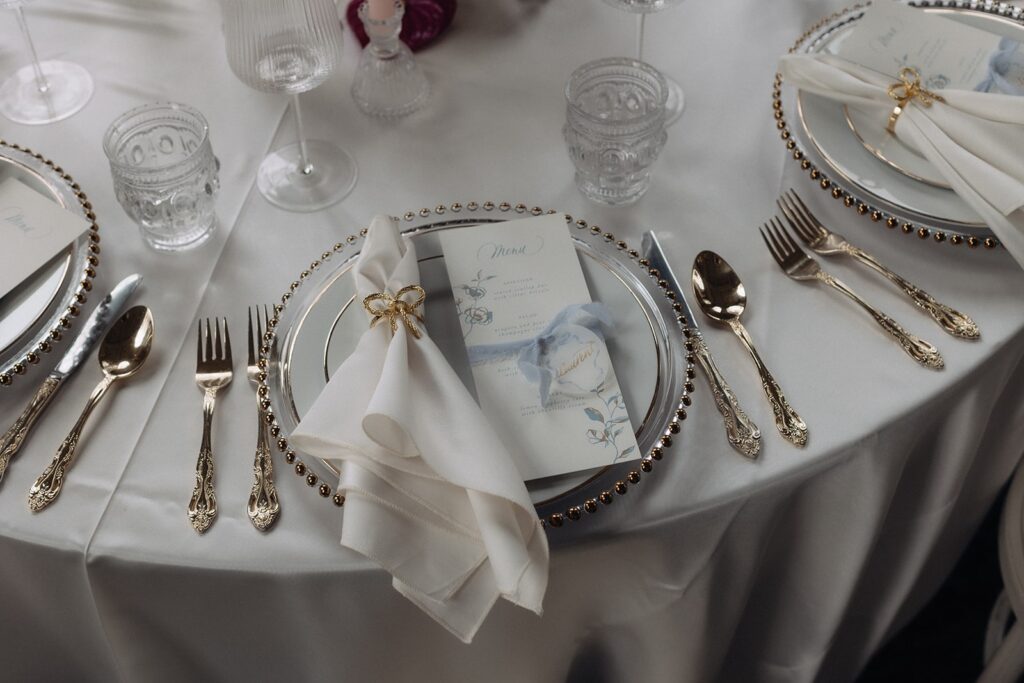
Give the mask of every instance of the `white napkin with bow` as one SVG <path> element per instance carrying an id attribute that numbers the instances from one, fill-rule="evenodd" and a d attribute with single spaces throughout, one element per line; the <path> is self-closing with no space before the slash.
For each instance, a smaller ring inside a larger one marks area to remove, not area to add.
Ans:
<path id="1" fill-rule="evenodd" d="M 946 100 L 926 106 L 913 99 L 899 117 L 895 129 L 899 138 L 912 146 L 934 165 L 958 195 L 977 212 L 1020 265 L 1024 266 L 1024 155 L 1024 98 L 1007 94 L 945 89 L 933 91 Z M 781 57 L 779 70 L 785 80 L 799 89 L 849 104 L 876 107 L 884 122 L 897 103 L 888 95 L 888 87 L 898 80 L 830 54 L 791 54 Z"/>
<path id="2" fill-rule="evenodd" d="M 422 335 L 418 339 L 400 318 L 394 333 L 385 318 L 364 332 L 354 352 L 341 365 L 289 440 L 299 451 L 337 463 L 341 472 L 338 490 L 345 498 L 341 544 L 369 557 L 393 575 L 393 587 L 468 644 L 499 595 L 540 615 L 547 583 L 549 554 L 546 536 L 512 458 L 489 425 L 482 412 L 419 321 L 412 321 Z M 358 306 L 366 296 L 381 292 L 395 296 L 402 288 L 420 283 L 415 247 L 388 216 L 374 218 L 354 272 Z"/>

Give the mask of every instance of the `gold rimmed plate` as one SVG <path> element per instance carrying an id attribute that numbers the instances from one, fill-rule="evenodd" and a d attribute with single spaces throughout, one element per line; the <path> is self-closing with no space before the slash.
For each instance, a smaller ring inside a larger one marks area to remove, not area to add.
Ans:
<path id="1" fill-rule="evenodd" d="M 902 141 L 899 137 L 888 132 L 887 125 L 890 110 L 869 109 L 844 106 L 844 117 L 847 124 L 859 142 L 882 163 L 916 181 L 949 191 L 953 191 L 948 182 L 928 160 L 916 150 Z M 1005 16 L 974 12 L 969 15 L 957 9 L 934 7 L 926 10 L 930 13 L 948 17 L 1019 41 L 1024 40 L 1024 26 L 1010 18 Z"/>
<path id="2" fill-rule="evenodd" d="M 97 227 L 84 194 L 67 174 L 50 162 L 28 150 L 0 141 L 0 182 L 14 177 L 66 209 L 83 215 L 93 226 L 57 254 L 13 290 L 0 298 L 0 386 L 12 385 L 15 377 L 24 373 L 42 357 L 72 324 L 86 298 L 98 264 Z"/>
<path id="3" fill-rule="evenodd" d="M 930 230 L 979 238 L 989 238 L 993 235 L 974 210 L 949 188 L 948 184 L 922 156 L 886 132 L 887 112 L 882 109 L 855 109 L 821 96 L 788 88 L 786 96 L 795 107 L 799 124 L 793 129 L 795 141 L 809 162 L 821 170 L 831 182 L 873 209 Z M 997 4 L 987 9 L 964 2 L 948 2 L 942 7 L 921 6 L 921 11 L 941 14 L 959 22 L 1020 40 L 1024 38 L 1021 10 Z M 863 8 L 850 8 L 819 24 L 800 44 L 799 51 L 836 53 L 863 14 Z"/>
<path id="4" fill-rule="evenodd" d="M 679 427 L 681 402 L 687 393 L 689 363 L 682 323 L 665 289 L 643 264 L 636 252 L 598 229 L 596 233 L 582 220 L 569 227 L 593 299 L 602 302 L 612 312 L 614 331 L 608 338 L 609 353 L 626 400 L 644 460 L 617 464 L 597 469 L 527 482 L 529 492 L 543 519 L 555 515 L 559 520 L 585 513 L 607 493 L 618 496 L 653 468 L 652 450 L 657 449 L 658 459 Z M 335 369 L 350 355 L 367 326 L 366 314 L 356 302 L 352 272 L 363 238 L 355 236 L 308 277 L 287 300 L 276 328 L 276 341 L 270 358 L 268 386 L 274 419 L 285 440 L 324 388 Z M 472 393 L 473 384 L 438 235 L 445 230 L 525 217 L 511 204 L 454 204 L 439 214 L 436 209 L 406 214 L 401 227 L 414 241 L 420 261 L 421 284 L 427 292 L 426 323 L 431 336 Z M 336 481 L 337 473 L 329 463 L 314 461 L 321 481 Z M 557 457 L 557 446 L 553 445 L 552 457 Z"/>
<path id="5" fill-rule="evenodd" d="M 888 120 L 889 110 L 872 109 L 844 106 L 844 117 L 853 134 L 862 145 L 881 162 L 913 180 L 946 190 L 951 190 L 950 185 L 926 158 L 907 145 L 898 137 L 889 133 L 883 120 Z"/>

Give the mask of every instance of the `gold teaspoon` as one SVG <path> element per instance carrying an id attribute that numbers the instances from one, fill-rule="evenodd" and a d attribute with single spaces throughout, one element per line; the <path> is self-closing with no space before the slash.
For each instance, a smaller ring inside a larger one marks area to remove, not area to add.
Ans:
<path id="1" fill-rule="evenodd" d="M 74 459 L 82 432 L 88 418 L 108 390 L 116 381 L 128 378 L 140 369 L 150 353 L 154 335 L 154 321 L 150 310 L 144 306 L 134 306 L 115 322 L 104 338 L 98 352 L 98 358 L 104 377 L 94 389 L 79 418 L 57 451 L 52 461 L 31 487 L 28 500 L 30 509 L 34 512 L 42 510 L 52 503 L 61 492 L 66 474 Z"/>
<path id="2" fill-rule="evenodd" d="M 746 304 L 745 288 L 737 274 L 722 257 L 712 251 L 702 251 L 695 259 L 692 274 L 692 285 L 699 305 L 704 314 L 715 321 L 729 326 L 740 339 L 754 361 L 760 375 L 765 395 L 773 411 L 776 427 L 783 437 L 797 446 L 805 446 L 808 436 L 808 427 L 788 403 L 783 392 L 759 356 L 748 333 L 740 320 Z"/>

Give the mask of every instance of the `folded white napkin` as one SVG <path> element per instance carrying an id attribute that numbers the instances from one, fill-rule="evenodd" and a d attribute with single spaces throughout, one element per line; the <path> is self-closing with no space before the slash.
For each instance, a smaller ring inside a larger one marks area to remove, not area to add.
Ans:
<path id="1" fill-rule="evenodd" d="M 977 212 L 1020 265 L 1024 266 L 1024 157 L 1024 98 L 1012 95 L 961 90 L 942 89 L 933 91 L 946 100 L 926 106 L 913 99 L 899 117 L 895 129 L 901 140 L 912 146 L 934 165 L 958 195 Z M 888 95 L 888 87 L 898 80 L 830 54 L 790 54 L 781 58 L 779 69 L 785 80 L 799 89 L 849 104 L 878 107 L 883 123 L 897 103 Z"/>
<path id="2" fill-rule="evenodd" d="M 418 339 L 400 318 L 394 333 L 386 318 L 371 327 L 367 328 L 354 351 L 339 368 L 289 440 L 299 451 L 337 463 L 341 472 L 338 490 L 345 498 L 341 543 L 373 560 L 393 575 L 393 586 L 465 642 L 469 643 L 499 595 L 540 615 L 547 583 L 549 556 L 547 540 L 513 460 L 454 371 L 418 320 L 411 321 L 422 335 Z M 387 216 L 374 218 L 354 271 L 358 306 L 366 296 L 382 292 L 394 296 L 404 287 L 419 284 L 419 268 L 414 245 Z M 402 297 L 411 303 L 415 294 Z"/>

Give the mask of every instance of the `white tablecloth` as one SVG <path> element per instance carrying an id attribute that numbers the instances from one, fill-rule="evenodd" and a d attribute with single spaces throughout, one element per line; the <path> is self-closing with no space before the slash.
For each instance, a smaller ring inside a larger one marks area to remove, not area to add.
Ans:
<path id="1" fill-rule="evenodd" d="M 883 640 L 915 613 L 939 585 L 1020 457 L 1024 433 L 1024 275 L 1004 253 L 938 245 L 884 230 L 814 189 L 784 153 L 768 112 L 774 60 L 810 23 L 844 5 L 839 0 L 688 2 L 649 21 L 647 58 L 680 81 L 687 93 L 687 113 L 671 131 L 648 196 L 628 210 L 596 207 L 577 194 L 561 136 L 564 82 L 571 70 L 588 59 L 632 51 L 633 18 L 596 1 L 463 0 L 449 35 L 419 57 L 435 89 L 427 110 L 393 124 L 360 115 L 347 94 L 358 51 L 349 39 L 342 71 L 304 98 L 308 131 L 346 146 L 360 163 L 360 183 L 346 202 L 314 215 L 277 211 L 251 190 L 255 169 L 266 150 L 293 138 L 284 100 L 242 87 L 226 66 L 215 5 L 199 1 L 40 0 L 27 8 L 41 53 L 83 62 L 96 78 L 97 96 L 81 114 L 51 127 L 31 128 L 0 121 L 0 135 L 51 156 L 78 179 L 95 204 L 103 232 L 99 291 L 133 270 L 146 275 L 144 300 L 157 316 L 157 348 L 148 370 L 113 397 L 93 426 L 59 503 L 35 516 L 26 509 L 26 491 L 70 425 L 100 371 L 90 364 L 72 379 L 0 486 L 0 660 L 7 679 L 132 680 L 525 680 L 850 681 Z M 556 531 L 545 617 L 497 605 L 471 646 L 462 645 L 391 589 L 390 577 L 338 545 L 340 514 L 277 461 L 283 516 L 271 534 L 259 536 L 245 516 L 255 435 L 252 392 L 240 374 L 220 403 L 215 430 L 221 515 L 206 536 L 197 537 L 184 517 L 201 429 L 192 332 L 196 315 L 227 315 L 242 350 L 246 304 L 276 299 L 298 272 L 330 245 L 366 224 L 373 214 L 487 199 L 554 208 L 587 218 L 636 244 L 643 229 L 656 228 L 680 274 L 704 247 L 721 252 L 745 278 L 750 332 L 812 432 L 807 450 L 794 449 L 777 437 L 755 373 L 731 333 L 705 325 L 706 337 L 743 403 L 765 432 L 762 459 L 751 464 L 728 449 L 706 388 L 699 383 L 692 411 L 669 457 L 631 493 L 577 527 Z M 201 250 L 171 257 L 147 251 L 115 200 L 99 142 L 108 122 L 128 107 L 160 98 L 187 102 L 206 113 L 222 168 L 219 234 Z M 948 368 L 939 374 L 916 366 L 862 314 L 830 293 L 785 279 L 762 246 L 755 228 L 772 214 L 776 193 L 795 185 L 821 217 L 981 324 L 983 340 L 973 344 L 948 337 L 882 281 L 843 263 L 829 263 L 840 276 L 944 352 Z M 15 418 L 43 368 L 0 393 L 0 425 Z M 0 13 L 0 73 L 23 61 L 12 15 Z"/>

